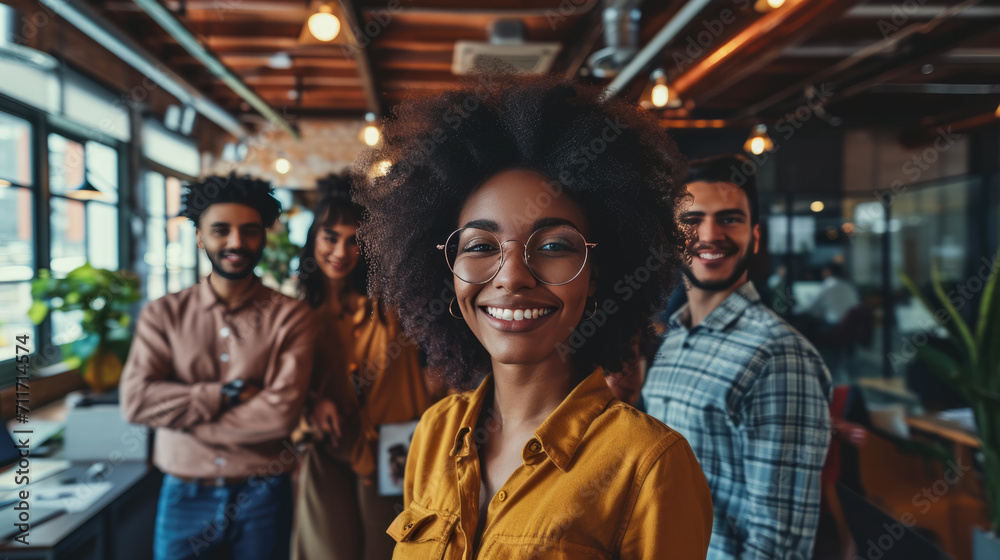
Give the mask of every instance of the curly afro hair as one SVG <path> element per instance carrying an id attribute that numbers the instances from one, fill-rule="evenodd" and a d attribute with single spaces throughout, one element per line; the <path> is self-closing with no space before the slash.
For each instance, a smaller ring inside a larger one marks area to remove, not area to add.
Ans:
<path id="1" fill-rule="evenodd" d="M 637 337 L 650 329 L 650 316 L 664 306 L 683 252 L 685 236 L 675 221 L 675 208 L 685 196 L 686 165 L 675 144 L 646 112 L 619 99 L 605 99 L 600 90 L 549 78 L 502 77 L 476 76 L 456 89 L 433 98 L 413 99 L 400 105 L 383 124 L 383 143 L 361 155 L 354 168 L 358 191 L 354 199 L 368 210 L 359 230 L 359 241 L 371 259 L 370 288 L 397 310 L 407 331 L 427 352 L 429 368 L 458 390 L 474 387 L 491 369 L 491 357 L 464 322 L 449 315 L 448 306 L 454 296 L 454 279 L 437 246 L 457 227 L 458 216 L 466 198 L 489 178 L 510 168 L 537 172 L 548 178 L 554 195 L 565 193 L 582 208 L 593 228 L 588 241 L 599 243 L 593 257 L 599 313 L 582 321 L 560 350 L 583 376 L 599 365 L 608 373 L 621 371 Z"/>
<path id="2" fill-rule="evenodd" d="M 281 203 L 273 196 L 274 188 L 270 183 L 247 176 L 241 177 L 233 173 L 227 176 L 210 176 L 203 181 L 188 184 L 182 198 L 182 208 L 179 215 L 189 218 L 196 226 L 200 228 L 200 217 L 210 205 L 223 203 L 236 203 L 245 205 L 257 210 L 261 217 L 264 228 L 270 228 L 281 213 Z"/>

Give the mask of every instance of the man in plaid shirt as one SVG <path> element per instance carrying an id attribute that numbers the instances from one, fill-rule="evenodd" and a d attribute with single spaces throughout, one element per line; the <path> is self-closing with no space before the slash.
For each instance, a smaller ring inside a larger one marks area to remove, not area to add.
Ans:
<path id="1" fill-rule="evenodd" d="M 830 437 L 830 375 L 817 351 L 809 342 L 762 303 L 753 283 L 748 281 L 748 267 L 760 244 L 755 176 L 745 171 L 753 165 L 741 156 L 723 156 L 693 162 L 687 183 L 693 199 L 678 217 L 692 231 L 687 250 L 691 261 L 685 272 L 689 303 L 671 316 L 666 337 L 649 372 L 642 394 L 648 413 L 685 436 L 696 454 L 712 491 L 715 515 L 708 559 L 810 560 L 820 511 L 820 476 Z"/>

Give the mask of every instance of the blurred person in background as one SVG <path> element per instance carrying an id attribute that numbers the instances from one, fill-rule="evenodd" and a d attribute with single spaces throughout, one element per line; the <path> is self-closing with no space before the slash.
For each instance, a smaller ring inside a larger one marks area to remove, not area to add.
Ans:
<path id="1" fill-rule="evenodd" d="M 157 509 L 153 556 L 158 560 L 230 557 L 242 560 L 279 560 L 288 557 L 292 509 L 292 492 L 289 472 L 296 462 L 288 437 L 299 419 L 312 368 L 316 332 L 309 306 L 265 287 L 253 273 L 266 244 L 266 229 L 273 225 L 282 208 L 268 183 L 232 175 L 189 185 L 181 214 L 195 222 L 198 244 L 212 262 L 212 273 L 198 284 L 147 304 L 139 319 L 121 383 L 121 408 L 127 421 L 156 428 L 154 464 L 165 473 Z"/>
<path id="2" fill-rule="evenodd" d="M 364 209 L 352 202 L 349 177 L 332 175 L 318 185 L 322 198 L 315 209 L 314 219 L 300 257 L 299 284 L 303 299 L 315 310 L 319 327 L 315 361 L 304 415 L 313 439 L 299 471 L 292 560 L 389 560 L 395 542 L 384 532 L 397 513 L 401 498 L 378 496 L 376 483 L 379 425 L 414 421 L 434 402 L 433 389 L 421 366 L 417 346 L 405 336 L 394 313 L 367 296 L 367 267 L 359 250 L 356 233 Z M 399 468 L 401 450 L 396 447 L 392 463 L 377 468 Z"/>
<path id="3" fill-rule="evenodd" d="M 850 309 L 860 304 L 860 299 L 857 289 L 847 280 L 843 278 L 843 268 L 841 264 L 833 262 L 825 266 L 821 271 L 822 282 L 816 298 L 807 310 L 808 314 L 824 323 L 824 328 L 831 328 L 840 324 Z"/>

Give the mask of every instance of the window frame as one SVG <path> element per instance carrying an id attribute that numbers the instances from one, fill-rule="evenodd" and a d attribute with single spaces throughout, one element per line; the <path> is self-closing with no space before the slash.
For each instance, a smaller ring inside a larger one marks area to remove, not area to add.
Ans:
<path id="1" fill-rule="evenodd" d="M 143 220 L 146 226 L 143 230 L 148 231 L 148 223 L 147 219 L 151 217 L 148 211 L 149 206 L 147 178 L 150 173 L 156 173 L 164 178 L 164 184 L 168 178 L 176 178 L 180 183 L 183 191 L 187 184 L 199 180 L 195 177 L 192 177 L 144 157 L 142 162 L 140 183 L 142 187 L 138 196 L 138 214 Z M 149 236 L 144 235 L 140 245 L 136 247 L 136 258 L 138 262 L 142 262 L 144 269 L 142 291 L 144 301 L 150 301 L 148 297 L 148 281 L 151 270 L 145 262 L 145 255 L 148 250 Z M 189 249 L 194 253 L 195 261 L 195 283 L 199 282 L 202 277 L 202 263 L 197 245 Z M 164 238 L 166 242 L 164 252 L 169 244 L 169 237 L 167 233 L 169 220 L 175 217 L 164 214 Z M 169 284 L 169 270 L 164 263 L 164 278 L 165 294 L 173 293 L 167 288 Z M 185 289 L 191 286 L 181 286 Z"/>
<path id="2" fill-rule="evenodd" d="M 50 134 L 58 134 L 71 141 L 85 144 L 91 141 L 100 143 L 112 148 L 118 155 L 117 176 L 118 198 L 114 205 L 117 211 L 118 233 L 118 268 L 132 269 L 132 236 L 128 234 L 133 214 L 132 207 L 132 187 L 130 179 L 130 149 L 135 143 L 122 141 L 97 131 L 92 131 L 62 116 L 49 114 L 0 93 L 0 111 L 28 122 L 31 127 L 31 159 L 32 185 L 28 187 L 32 194 L 32 247 L 35 256 L 34 265 L 36 275 L 39 268 L 51 268 L 51 212 L 50 167 L 48 142 Z M 61 353 L 55 357 L 48 348 L 59 348 L 52 344 L 52 334 L 51 316 L 34 328 L 31 361 L 31 372 L 36 373 L 41 369 L 49 369 L 48 373 L 57 373 L 66 369 L 57 366 L 62 362 Z M 15 384 L 17 374 L 16 359 L 0 360 L 0 390 Z M 62 199 L 66 195 L 54 195 Z M 44 356 L 52 357 L 50 362 Z"/>

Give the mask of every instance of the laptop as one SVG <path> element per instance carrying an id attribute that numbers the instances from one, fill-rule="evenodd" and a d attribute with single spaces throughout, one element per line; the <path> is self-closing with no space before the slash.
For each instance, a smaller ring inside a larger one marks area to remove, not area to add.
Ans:
<path id="1" fill-rule="evenodd" d="M 28 484 L 36 482 L 60 473 L 70 468 L 70 461 L 34 457 L 30 456 L 30 449 L 41 445 L 42 441 L 36 438 L 34 431 L 30 433 L 12 433 L 5 429 L 0 431 L 0 469 L 4 469 L 0 474 L 0 492 L 10 492 L 19 490 Z M 29 454 L 26 459 L 28 463 L 27 469 L 22 469 L 18 466 L 22 458 L 15 438 L 28 441 Z M 19 427 L 16 432 L 22 432 Z M 19 469 L 22 473 L 18 474 Z"/>
<path id="2" fill-rule="evenodd" d="M 0 475 L 0 542 L 15 539 L 22 531 L 25 513 L 29 528 L 36 527 L 43 522 L 64 513 L 65 509 L 61 507 L 49 507 L 36 503 L 32 496 L 33 488 L 27 485 L 67 470 L 71 466 L 68 461 L 41 458 L 27 457 L 28 465 L 25 470 L 20 464 L 21 455 L 14 436 L 29 440 L 29 449 L 44 442 L 35 437 L 35 433 L 12 434 L 5 428 L 0 435 L 0 467 L 5 469 Z M 27 490 L 29 494 L 25 508 L 19 494 L 21 490 Z M 18 474 L 19 468 L 23 473 Z M 48 439 L 50 434 L 43 439 Z"/>

